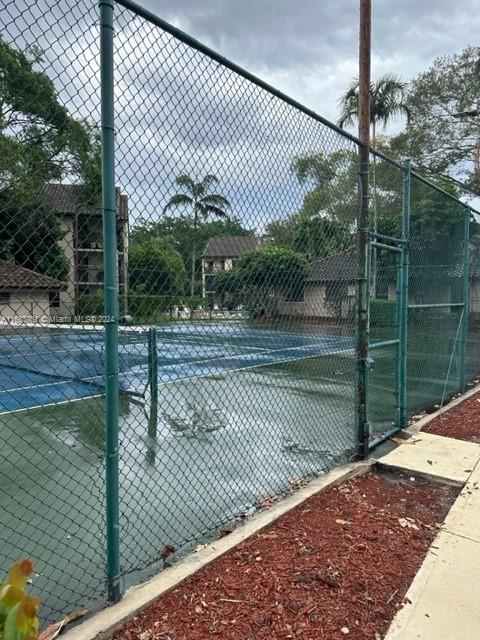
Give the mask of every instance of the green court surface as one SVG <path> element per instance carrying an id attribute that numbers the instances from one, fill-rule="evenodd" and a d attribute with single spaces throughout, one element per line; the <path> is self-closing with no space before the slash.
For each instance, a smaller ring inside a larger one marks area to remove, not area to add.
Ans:
<path id="1" fill-rule="evenodd" d="M 222 358 L 218 367 L 205 370 L 205 359 L 201 375 L 172 375 L 171 362 L 159 371 L 159 396 L 157 440 L 148 438 L 149 402 L 123 393 L 121 397 L 120 440 L 121 572 L 126 585 L 161 569 L 160 553 L 165 544 L 174 544 L 182 555 L 225 523 L 253 513 L 262 495 L 289 491 L 298 479 L 324 472 L 336 463 L 350 459 L 355 452 L 355 362 L 351 335 L 339 336 L 337 327 L 308 328 L 292 347 L 292 336 L 284 347 L 288 350 L 300 346 L 299 357 L 249 363 L 254 366 L 226 368 Z M 105 593 L 104 398 L 100 396 L 2 414 L 1 486 L 0 505 L 3 514 L 0 530 L 3 555 L 7 564 L 26 554 L 38 559 L 32 590 L 43 595 L 42 620 L 48 622 L 73 609 L 102 603 Z M 438 349 L 438 337 L 418 327 L 410 331 L 408 393 L 410 413 L 439 401 L 457 390 L 456 359 L 451 355 L 452 331 L 445 332 L 445 348 Z M 373 437 L 391 430 L 395 419 L 394 349 L 376 349 L 370 379 L 370 420 Z M 247 354 L 260 348 L 270 354 L 268 342 L 260 334 L 249 333 L 251 345 L 237 343 L 230 355 Z M 206 336 L 188 339 L 204 354 L 215 347 Z M 170 356 L 175 348 L 192 349 L 190 345 L 166 335 Z M 323 355 L 313 355 L 309 350 L 311 345 L 323 345 Z M 479 346 L 477 334 L 470 334 L 471 353 Z M 235 345 L 235 334 L 222 339 Z M 373 339 L 385 337 L 378 332 Z"/>

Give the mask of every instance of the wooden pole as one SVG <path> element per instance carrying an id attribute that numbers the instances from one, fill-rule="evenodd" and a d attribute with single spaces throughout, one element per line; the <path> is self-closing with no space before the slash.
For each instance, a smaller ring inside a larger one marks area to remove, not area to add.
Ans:
<path id="1" fill-rule="evenodd" d="M 357 364 L 358 368 L 357 385 L 357 456 L 362 459 L 368 455 L 369 447 L 369 431 L 367 407 L 368 375 L 368 342 L 369 338 L 368 315 L 369 296 L 368 275 L 368 237 L 369 183 L 370 109 L 370 78 L 371 56 L 371 0 L 360 0 L 359 64 L 359 111 L 358 115 L 360 144 L 359 149 L 359 200 L 357 228 L 358 277 L 357 306 Z"/>

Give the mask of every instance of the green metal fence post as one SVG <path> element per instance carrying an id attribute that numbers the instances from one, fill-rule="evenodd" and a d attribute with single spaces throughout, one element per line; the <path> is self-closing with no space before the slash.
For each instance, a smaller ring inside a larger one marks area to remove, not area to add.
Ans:
<path id="1" fill-rule="evenodd" d="M 150 327 L 148 337 L 148 370 L 150 394 L 150 411 L 148 427 L 148 436 L 153 439 L 157 437 L 158 407 L 158 365 L 157 342 L 157 331 L 156 327 Z"/>
<path id="2" fill-rule="evenodd" d="M 402 245 L 401 252 L 395 254 L 396 270 L 396 297 L 395 330 L 397 342 L 395 356 L 396 360 L 395 365 L 395 407 L 396 411 L 395 420 L 395 426 L 399 428 L 400 422 L 402 396 L 401 391 L 402 369 L 402 303 L 403 281 L 403 258 L 404 248 Z"/>
<path id="3" fill-rule="evenodd" d="M 411 197 L 411 167 L 410 160 L 404 161 L 403 178 L 402 231 L 402 239 L 406 241 L 403 247 L 401 258 L 402 262 L 401 267 L 401 293 L 400 300 L 399 355 L 400 359 L 399 368 L 399 378 L 398 383 L 399 389 L 399 419 L 398 428 L 405 428 L 407 425 L 407 373 L 408 347 L 407 343 L 408 335 L 409 266 L 410 215 Z"/>
<path id="4" fill-rule="evenodd" d="M 469 321 L 470 291 L 470 225 L 470 211 L 467 207 L 464 216 L 464 240 L 463 263 L 463 302 L 462 333 L 460 348 L 459 381 L 460 391 L 464 392 L 466 388 L 466 362 L 468 335 Z"/>
<path id="5" fill-rule="evenodd" d="M 106 518 L 107 592 L 108 600 L 114 602 L 120 600 L 119 519 L 119 473 L 118 426 L 119 404 L 118 373 L 118 276 L 117 253 L 114 143 L 114 88 L 113 65 L 113 0 L 100 0 L 100 55 L 102 155 L 102 202 L 103 222 L 105 309 L 105 347 L 106 409 L 105 417 L 106 447 Z"/>

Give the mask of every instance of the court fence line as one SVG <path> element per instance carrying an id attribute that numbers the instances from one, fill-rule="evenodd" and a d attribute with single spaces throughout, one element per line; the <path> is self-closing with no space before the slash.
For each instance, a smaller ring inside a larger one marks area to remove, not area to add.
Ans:
<path id="1" fill-rule="evenodd" d="M 70 1 L 6 0 L 0 8 L 0 89 L 4 98 L 0 111 L 0 311 L 1 512 L 2 570 L 25 554 L 39 558 L 32 588 L 43 598 L 42 619 L 48 623 L 75 609 L 119 600 L 127 586 L 154 573 L 201 542 L 235 526 L 316 475 L 364 454 L 407 424 L 411 416 L 463 391 L 480 372 L 480 234 L 475 210 L 404 162 L 369 149 L 371 223 L 365 241 L 367 351 L 360 362 L 354 341 L 358 329 L 359 139 L 130 0 Z M 360 425 L 356 391 L 360 364 L 365 368 L 366 402 Z"/>

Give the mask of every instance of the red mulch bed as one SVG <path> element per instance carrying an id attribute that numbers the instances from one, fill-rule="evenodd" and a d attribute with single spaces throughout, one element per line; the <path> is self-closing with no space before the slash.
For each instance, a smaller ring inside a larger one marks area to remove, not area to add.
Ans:
<path id="1" fill-rule="evenodd" d="M 480 443 L 480 393 L 477 393 L 451 409 L 436 418 L 422 429 L 426 432 L 476 443 Z"/>
<path id="2" fill-rule="evenodd" d="M 183 582 L 133 618 L 112 636 L 116 640 L 200 640 L 214 638 L 225 640 L 274 640 L 278 639 L 331 640 L 346 638 L 350 640 L 378 639 L 383 637 L 405 594 L 459 490 L 417 478 L 414 482 L 407 476 L 369 474 L 321 492 Z"/>

